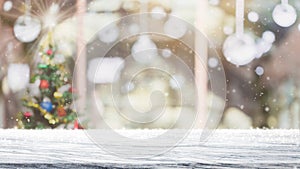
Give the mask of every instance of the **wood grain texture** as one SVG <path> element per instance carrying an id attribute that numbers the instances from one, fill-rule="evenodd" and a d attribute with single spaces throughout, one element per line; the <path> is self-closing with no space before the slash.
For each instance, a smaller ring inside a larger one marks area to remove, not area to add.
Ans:
<path id="1" fill-rule="evenodd" d="M 299 130 L 218 130 L 213 133 L 205 143 L 199 143 L 199 138 L 200 130 L 194 131 L 182 142 L 167 153 L 147 159 L 125 159 L 114 156 L 103 150 L 94 144 L 88 137 L 84 131 L 72 130 L 0 130 L 0 168 L 10 168 L 14 167 L 19 168 L 94 168 L 154 168 L 221 168 L 295 168 L 300 167 L 300 135 Z M 120 130 L 120 132 L 128 132 L 134 135 L 143 135 L 147 136 L 156 131 L 150 130 Z"/>

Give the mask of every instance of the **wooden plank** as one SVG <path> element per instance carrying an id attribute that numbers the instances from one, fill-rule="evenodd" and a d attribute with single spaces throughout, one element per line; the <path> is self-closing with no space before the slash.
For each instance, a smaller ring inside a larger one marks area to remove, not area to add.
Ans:
<path id="1" fill-rule="evenodd" d="M 90 167 L 94 168 L 99 167 L 145 168 L 155 167 L 172 168 L 176 167 L 183 168 L 246 168 L 255 168 L 259 167 L 266 168 L 295 168 L 300 167 L 300 163 L 299 130 L 218 130 L 214 132 L 206 142 L 199 143 L 201 130 L 194 130 L 186 139 L 171 150 L 163 154 L 147 159 L 125 159 L 112 155 L 95 145 L 89 138 L 83 130 L 0 130 L 0 168 L 22 167 L 31 168 L 43 168 L 50 167 L 61 168 Z M 153 130 L 119 130 L 119 132 L 135 135 L 144 136 L 148 136 L 161 131 Z M 126 147 L 119 147 L 122 149 L 126 150 Z"/>

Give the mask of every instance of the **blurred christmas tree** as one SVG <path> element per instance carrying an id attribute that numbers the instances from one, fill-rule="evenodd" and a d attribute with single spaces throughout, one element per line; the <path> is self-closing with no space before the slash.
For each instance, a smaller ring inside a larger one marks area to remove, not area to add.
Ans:
<path id="1" fill-rule="evenodd" d="M 71 84 L 71 76 L 66 67 L 66 61 L 65 56 L 58 51 L 55 43 L 52 38 L 52 34 L 50 31 L 45 38 L 41 42 L 38 47 L 38 57 L 34 72 L 31 76 L 30 84 L 27 90 L 26 96 L 22 100 L 23 105 L 30 111 L 23 112 L 19 112 L 17 116 L 18 124 L 18 128 L 32 129 L 41 128 L 55 128 L 63 125 L 66 129 L 70 123 L 74 123 L 74 128 L 78 128 L 78 123 L 76 119 L 76 113 L 72 106 L 74 90 Z"/>

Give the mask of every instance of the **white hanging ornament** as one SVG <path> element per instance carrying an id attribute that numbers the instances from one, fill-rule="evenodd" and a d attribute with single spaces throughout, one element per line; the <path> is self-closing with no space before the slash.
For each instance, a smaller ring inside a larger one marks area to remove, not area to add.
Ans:
<path id="1" fill-rule="evenodd" d="M 111 25 L 105 28 L 98 33 L 98 36 L 101 41 L 105 43 L 111 43 L 115 41 L 116 41 L 119 36 L 119 30 L 116 24 L 112 24 L 114 25 Z"/>
<path id="2" fill-rule="evenodd" d="M 244 34 L 244 0 L 236 0 L 236 33 L 227 37 L 223 45 L 223 53 L 225 57 L 229 62 L 238 66 L 246 65 L 246 64 L 250 63 L 253 59 L 257 57 L 256 45 L 254 39 L 250 36 L 246 34 Z"/>
<path id="3" fill-rule="evenodd" d="M 165 18 L 167 14 L 166 13 L 163 7 L 159 6 L 154 7 L 151 11 L 151 15 L 153 19 L 161 20 L 161 19 Z"/>
<path id="4" fill-rule="evenodd" d="M 256 44 L 257 52 L 256 58 L 260 58 L 263 54 L 269 51 L 272 47 L 272 43 L 270 43 L 264 39 L 263 38 L 259 38 L 261 39 L 258 39 Z"/>
<path id="5" fill-rule="evenodd" d="M 178 39 L 184 36 L 187 31 L 187 27 L 186 23 L 185 23 L 181 20 L 178 19 L 174 17 L 172 17 L 168 19 L 164 26 L 164 32 L 169 36 L 173 38 Z"/>
<path id="6" fill-rule="evenodd" d="M 154 58 L 158 56 L 157 47 L 155 43 L 146 35 L 143 35 L 138 38 L 138 39 L 134 44 L 132 47 L 131 52 L 132 55 L 134 60 L 140 63 L 145 64 L 151 63 L 154 59 Z"/>
<path id="7" fill-rule="evenodd" d="M 3 6 L 3 10 L 6 12 L 10 11 L 11 10 L 13 6 L 13 2 L 9 0 L 8 0 L 4 2 Z"/>
<path id="8" fill-rule="evenodd" d="M 8 71 L 7 75 L 8 85 L 10 89 L 14 92 L 16 92 L 26 88 L 29 83 L 30 74 L 30 70 L 28 65 L 26 64 L 10 64 L 8 67 Z"/>
<path id="9" fill-rule="evenodd" d="M 274 42 L 276 38 L 274 33 L 271 31 L 265 31 L 264 33 L 263 31 L 262 37 L 265 41 L 269 43 L 273 43 Z"/>
<path id="10" fill-rule="evenodd" d="M 296 22 L 297 17 L 296 10 L 290 5 L 286 2 L 287 3 L 283 3 L 276 5 L 272 13 L 272 17 L 276 24 L 277 24 L 282 27 L 288 27 L 292 25 Z"/>
<path id="11" fill-rule="evenodd" d="M 224 55 L 228 61 L 238 66 L 246 65 L 247 64 L 251 62 L 257 55 L 256 49 L 256 45 L 254 39 L 250 36 L 246 34 L 244 34 L 240 37 L 239 37 L 235 34 L 233 34 L 226 39 L 223 46 L 223 51 Z"/>
<path id="12" fill-rule="evenodd" d="M 17 39 L 22 42 L 27 43 L 34 41 L 37 38 L 41 31 L 41 23 L 38 19 L 34 18 L 29 15 L 25 15 L 18 17 L 18 18 L 15 23 L 13 28 L 14 34 Z"/>
<path id="13" fill-rule="evenodd" d="M 248 19 L 249 21 L 254 23 L 258 21 L 259 20 L 259 16 L 257 12 L 253 11 L 252 11 L 248 13 Z"/>
<path id="14" fill-rule="evenodd" d="M 259 38 L 256 43 L 257 49 L 257 54 L 256 58 L 260 58 L 263 54 L 269 51 L 272 47 L 272 45 L 276 38 L 274 33 L 271 31 L 265 31 L 264 33 L 263 31 L 262 38 Z"/>

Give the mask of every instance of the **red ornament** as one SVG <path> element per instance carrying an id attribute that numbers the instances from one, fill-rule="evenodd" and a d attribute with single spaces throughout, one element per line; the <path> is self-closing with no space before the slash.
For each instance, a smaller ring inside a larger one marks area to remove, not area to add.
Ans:
<path id="1" fill-rule="evenodd" d="M 53 53 L 54 52 L 50 49 L 48 49 L 46 53 L 48 53 L 46 54 L 51 56 Z"/>
<path id="2" fill-rule="evenodd" d="M 75 93 L 76 91 L 76 89 L 72 87 L 70 87 L 69 90 L 70 93 Z"/>
<path id="3" fill-rule="evenodd" d="M 74 129 L 85 129 L 79 124 L 78 120 L 75 120 L 74 123 Z"/>
<path id="4" fill-rule="evenodd" d="M 58 107 L 57 110 L 58 116 L 62 117 L 66 116 L 67 113 L 66 112 L 64 108 L 62 107 Z"/>
<path id="5" fill-rule="evenodd" d="M 23 115 L 27 118 L 31 117 L 32 115 L 32 113 L 30 112 L 24 112 Z"/>
<path id="6" fill-rule="evenodd" d="M 42 89 L 48 89 L 49 87 L 49 82 L 46 80 L 41 80 L 40 82 L 40 86 L 38 86 Z"/>

